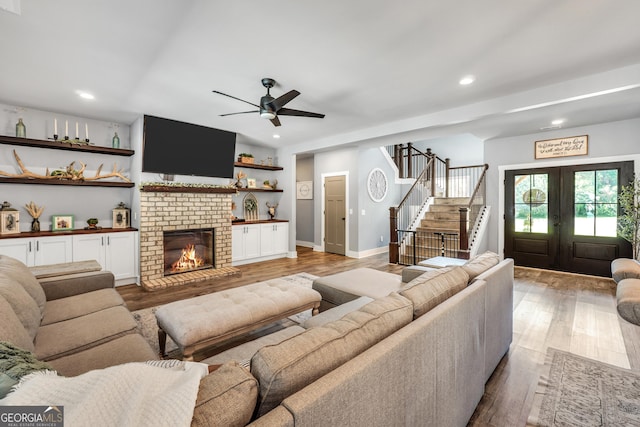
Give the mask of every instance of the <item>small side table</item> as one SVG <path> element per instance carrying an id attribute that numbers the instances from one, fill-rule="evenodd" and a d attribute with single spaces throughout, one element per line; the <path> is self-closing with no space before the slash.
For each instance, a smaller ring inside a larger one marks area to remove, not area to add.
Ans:
<path id="1" fill-rule="evenodd" d="M 420 262 L 418 265 L 427 267 L 436 268 L 442 268 L 450 266 L 459 266 L 465 264 L 467 260 L 463 259 L 446 257 L 440 256 L 430 258 Z"/>

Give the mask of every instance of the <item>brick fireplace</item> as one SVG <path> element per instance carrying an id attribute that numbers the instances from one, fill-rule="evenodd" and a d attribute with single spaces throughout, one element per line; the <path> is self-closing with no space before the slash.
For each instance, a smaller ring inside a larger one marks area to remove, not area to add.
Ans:
<path id="1" fill-rule="evenodd" d="M 231 266 L 231 230 L 230 207 L 234 190 L 223 188 L 207 188 L 146 186 L 141 189 L 140 198 L 140 263 L 141 285 L 149 291 L 193 283 L 219 277 L 238 274 L 239 270 Z M 211 268 L 201 269 L 174 274 L 165 274 L 164 232 L 185 231 L 202 229 L 213 230 L 213 258 Z"/>

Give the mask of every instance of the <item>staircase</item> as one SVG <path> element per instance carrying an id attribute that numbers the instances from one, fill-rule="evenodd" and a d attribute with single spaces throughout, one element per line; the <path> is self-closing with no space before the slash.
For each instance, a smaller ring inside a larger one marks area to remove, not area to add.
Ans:
<path id="1" fill-rule="evenodd" d="M 442 256 L 456 258 L 468 258 L 470 252 L 469 235 L 476 236 L 475 229 L 484 216 L 485 183 L 484 179 L 488 165 L 460 167 L 450 167 L 449 159 L 443 160 L 429 150 L 425 153 L 420 152 L 408 144 L 407 148 L 395 146 L 387 149 L 400 169 L 409 170 L 416 174 L 416 181 L 398 207 L 390 207 L 390 231 L 389 262 L 413 265 L 431 257 Z M 425 158 L 421 162 L 415 162 L 423 168 L 417 168 L 411 164 L 421 155 Z M 402 155 L 404 149 L 407 154 Z"/>

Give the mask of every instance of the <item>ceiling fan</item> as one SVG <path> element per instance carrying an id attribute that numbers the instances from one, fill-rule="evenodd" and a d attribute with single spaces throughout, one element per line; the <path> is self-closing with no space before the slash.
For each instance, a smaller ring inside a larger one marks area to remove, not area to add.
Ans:
<path id="1" fill-rule="evenodd" d="M 270 120 L 274 126 L 282 126 L 277 116 L 296 116 L 318 118 L 325 118 L 324 114 L 303 111 L 286 108 L 283 107 L 301 93 L 296 90 L 292 90 L 277 98 L 273 98 L 270 94 L 270 90 L 276 83 L 274 79 L 268 78 L 263 78 L 261 82 L 264 87 L 267 88 L 267 94 L 261 97 L 259 105 L 241 99 L 215 90 L 212 92 L 225 96 L 244 102 L 258 108 L 258 110 L 254 110 L 241 112 L 223 114 L 219 116 L 226 116 L 259 112 L 261 117 Z"/>

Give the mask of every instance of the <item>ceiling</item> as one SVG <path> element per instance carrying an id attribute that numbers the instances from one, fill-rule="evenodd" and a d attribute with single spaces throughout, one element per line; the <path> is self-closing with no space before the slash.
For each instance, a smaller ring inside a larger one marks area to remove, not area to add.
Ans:
<path id="1" fill-rule="evenodd" d="M 517 3 L 500 0 L 408 0 L 401 2 L 366 0 L 311 2 L 299 1 L 113 0 L 0 0 L 0 5 L 20 12 L 0 11 L 1 103 L 130 124 L 144 113 L 237 132 L 241 142 L 277 147 L 291 146 L 308 151 L 345 144 L 385 141 L 403 142 L 469 132 L 483 139 L 540 132 L 554 119 L 563 118 L 567 127 L 640 117 L 640 3 L 636 0 L 598 1 L 576 0 L 532 0 Z M 259 81 L 266 76 L 278 81 L 271 93 L 276 97 L 294 88 L 302 93 L 286 107 L 327 114 L 325 118 L 281 117 L 282 126 L 277 128 L 256 113 L 223 117 L 219 114 L 250 110 L 245 103 L 212 93 L 214 89 L 256 103 L 266 91 Z M 462 87 L 457 82 L 469 73 L 477 78 L 474 84 Z M 89 101 L 77 97 L 78 89 L 92 93 L 96 99 Z"/>

